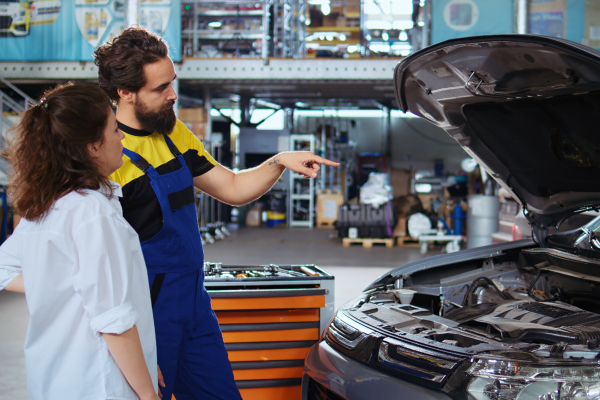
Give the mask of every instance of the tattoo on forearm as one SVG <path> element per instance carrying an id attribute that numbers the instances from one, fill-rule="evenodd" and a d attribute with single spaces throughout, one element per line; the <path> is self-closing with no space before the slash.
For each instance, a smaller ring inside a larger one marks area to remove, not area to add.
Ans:
<path id="1" fill-rule="evenodd" d="M 272 161 L 268 164 L 270 165 L 274 165 L 279 164 L 279 159 L 276 159 Z"/>

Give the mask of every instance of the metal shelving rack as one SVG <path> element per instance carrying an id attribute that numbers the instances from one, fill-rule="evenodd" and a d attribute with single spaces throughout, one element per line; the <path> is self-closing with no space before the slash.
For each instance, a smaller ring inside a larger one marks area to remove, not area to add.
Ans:
<path id="1" fill-rule="evenodd" d="M 245 0 L 184 0 L 184 9 L 182 17 L 182 44 L 184 57 L 200 57 L 211 58 L 224 53 L 232 53 L 236 56 L 263 57 L 263 44 L 268 42 L 268 30 L 263 29 L 268 12 L 268 0 L 251 1 Z M 203 47 L 210 47 L 204 50 Z"/>
<path id="2" fill-rule="evenodd" d="M 272 57 L 287 58 L 304 58 L 306 51 L 305 43 L 306 31 L 306 17 L 307 9 L 306 0 L 275 0 L 272 5 L 273 15 L 271 16 L 274 20 L 270 54 Z"/>
<path id="3" fill-rule="evenodd" d="M 305 179 L 301 176 L 294 173 L 290 173 L 289 205 L 288 210 L 288 225 L 291 227 L 304 227 L 313 228 L 315 189 L 314 179 Z M 316 147 L 316 137 L 311 134 L 292 134 L 290 137 L 290 147 L 291 151 L 300 149 L 314 152 Z M 305 215 L 308 219 L 295 219 L 294 216 L 301 213 Z"/>
<path id="4" fill-rule="evenodd" d="M 235 57 L 261 57 L 267 63 L 268 57 L 291 58 L 301 58 L 305 56 L 305 48 L 307 0 L 184 0 L 182 43 L 184 57 L 198 57 L 211 58 L 231 52 Z"/>

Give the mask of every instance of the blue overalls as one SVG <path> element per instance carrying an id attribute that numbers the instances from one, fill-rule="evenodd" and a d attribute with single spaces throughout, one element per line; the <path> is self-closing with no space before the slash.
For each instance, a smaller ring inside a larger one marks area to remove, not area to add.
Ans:
<path id="1" fill-rule="evenodd" d="M 155 236 L 141 243 L 149 277 L 156 334 L 158 363 L 167 386 L 161 389 L 164 400 L 170 400 L 173 393 L 178 400 L 197 399 L 221 399 L 234 400 L 242 398 L 236 386 L 218 322 L 210 304 L 210 298 L 203 284 L 204 276 L 203 267 L 204 257 L 196 214 L 193 178 L 182 155 L 167 135 L 163 135 L 166 143 L 181 165 L 181 169 L 161 175 L 139 154 L 124 148 L 123 152 L 150 178 L 151 185 L 159 201 L 163 217 L 163 227 Z"/>

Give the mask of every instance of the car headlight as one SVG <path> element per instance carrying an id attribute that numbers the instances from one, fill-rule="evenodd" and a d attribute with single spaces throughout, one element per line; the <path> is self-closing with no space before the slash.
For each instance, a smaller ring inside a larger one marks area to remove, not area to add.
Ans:
<path id="1" fill-rule="evenodd" d="M 341 312 L 338 312 L 325 330 L 325 341 L 332 342 L 348 350 L 352 350 L 356 349 L 366 336 L 361 330 L 360 328 L 354 326 L 353 321 L 347 316 Z"/>
<path id="2" fill-rule="evenodd" d="M 471 399 L 480 400 L 600 400 L 600 367 L 597 362 L 584 365 L 580 362 L 576 365 L 572 362 L 545 364 L 536 364 L 520 361 L 502 360 L 490 358 L 474 359 L 472 365 L 465 371 L 470 379 L 466 389 Z"/>

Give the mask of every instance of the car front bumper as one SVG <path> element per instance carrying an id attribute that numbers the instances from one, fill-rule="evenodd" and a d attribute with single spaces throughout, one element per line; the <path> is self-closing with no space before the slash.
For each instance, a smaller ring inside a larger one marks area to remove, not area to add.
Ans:
<path id="1" fill-rule="evenodd" d="M 452 400 L 447 394 L 431 389 L 388 375 L 349 358 L 337 352 L 325 342 L 322 341 L 312 347 L 308 354 L 306 359 L 302 384 L 302 400 L 353 400 L 394 399 L 400 397 L 408 399 L 431 400 Z M 314 387 L 319 387 L 320 395 L 315 395 Z"/>

